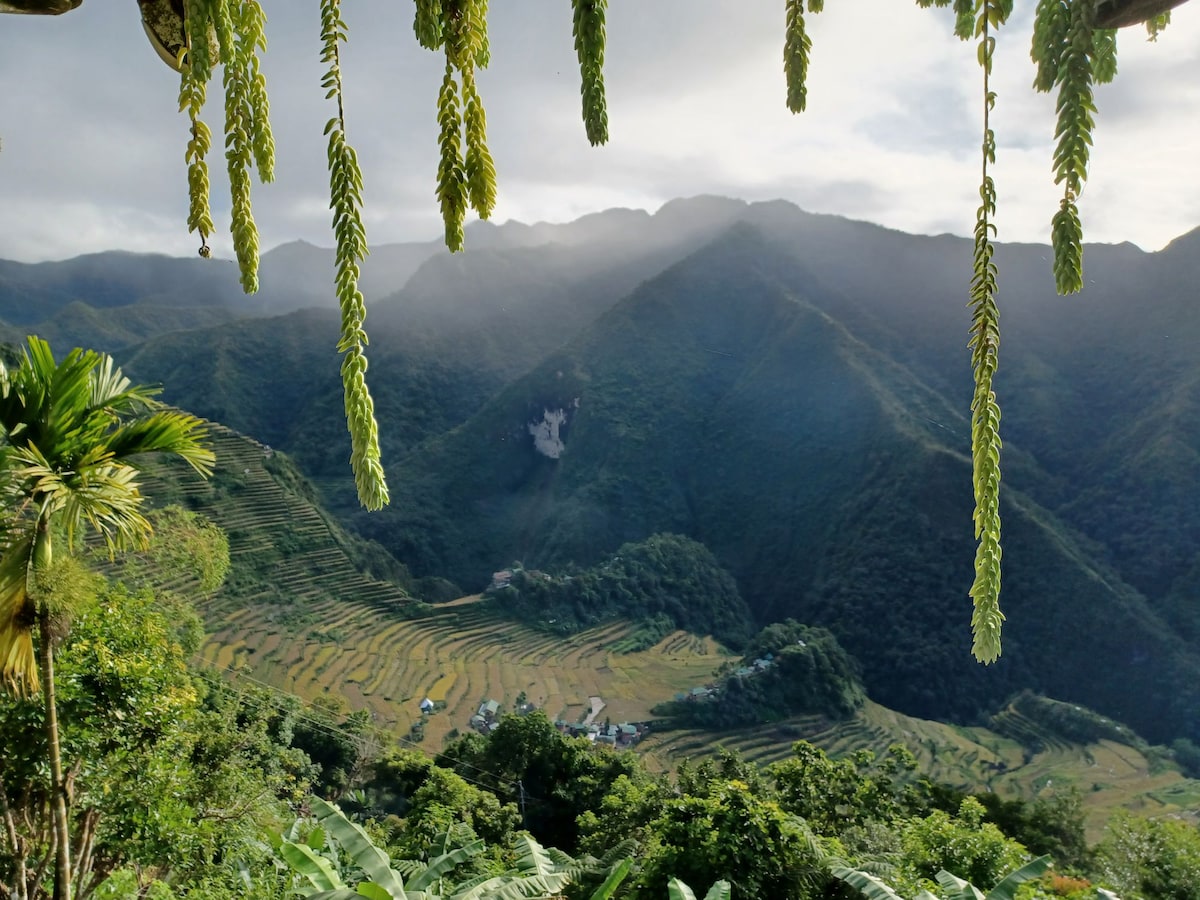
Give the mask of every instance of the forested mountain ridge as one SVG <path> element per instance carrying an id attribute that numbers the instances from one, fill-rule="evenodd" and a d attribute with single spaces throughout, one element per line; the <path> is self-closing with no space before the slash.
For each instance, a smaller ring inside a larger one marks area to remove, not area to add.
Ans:
<path id="1" fill-rule="evenodd" d="M 432 571 L 470 585 L 484 582 L 495 559 L 588 564 L 618 545 L 662 530 L 686 534 L 704 543 L 733 574 L 760 625 L 788 617 L 830 628 L 863 665 L 868 691 L 883 703 L 915 714 L 969 719 L 1024 685 L 1097 707 L 1158 738 L 1192 717 L 1197 659 L 1132 588 L 1050 512 L 1021 491 L 1007 494 L 1006 605 L 1011 617 L 1005 655 L 996 667 L 979 667 L 968 655 L 970 478 L 966 450 L 967 424 L 941 395 L 828 312 L 845 302 L 751 229 L 742 228 L 639 288 L 527 376 L 509 385 L 468 422 L 424 446 L 393 468 L 394 502 L 386 512 L 361 518 L 359 526 L 422 574 Z M 1054 480 L 1016 449 L 1009 454 L 1013 480 L 1027 488 L 1055 487 Z M 530 423 L 558 418 L 558 455 L 535 448 Z"/>
<path id="2" fill-rule="evenodd" d="M 829 628 L 862 663 L 871 695 L 901 709 L 964 719 L 1022 686 L 1088 703 L 1159 739 L 1183 732 L 1195 723 L 1200 527 L 1195 341 L 1196 232 L 1153 255 L 1128 245 L 1090 247 L 1083 296 L 1054 297 L 1046 247 L 1003 245 L 998 252 L 1005 339 L 997 387 L 1005 416 L 1005 608 L 1010 617 L 1005 656 L 996 667 L 977 667 L 967 657 L 971 544 L 965 289 L 971 243 L 954 237 L 920 237 L 803 211 L 783 202 L 752 204 L 700 198 L 671 204 L 654 216 L 614 210 L 568 226 L 490 227 L 463 257 L 428 256 L 399 293 L 371 304 L 372 375 L 395 502 L 388 512 L 353 520 L 421 574 L 446 575 L 475 590 L 493 569 L 517 557 L 532 565 L 584 564 L 655 532 L 678 532 L 704 542 L 735 577 L 759 624 L 789 616 Z M 165 381 L 169 399 L 286 449 L 337 500 L 346 484 L 332 313 L 310 312 L 162 335 L 122 354 L 137 379 Z M 530 428 L 561 412 L 558 458 L 537 452 Z"/>

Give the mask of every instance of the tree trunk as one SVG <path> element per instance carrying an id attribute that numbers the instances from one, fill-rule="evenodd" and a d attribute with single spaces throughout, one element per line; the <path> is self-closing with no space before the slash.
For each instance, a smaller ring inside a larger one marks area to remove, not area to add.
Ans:
<path id="1" fill-rule="evenodd" d="M 69 828 L 65 779 L 63 775 L 55 694 L 53 655 L 53 639 L 49 611 L 43 603 L 38 613 L 40 641 L 42 689 L 44 700 L 47 747 L 51 771 L 51 802 L 56 845 L 54 900 L 71 900 L 71 874 Z"/>
<path id="2" fill-rule="evenodd" d="M 12 852 L 14 859 L 14 877 L 13 896 L 14 900 L 28 900 L 28 876 L 26 862 L 27 849 L 24 837 L 19 835 L 16 829 L 15 819 L 8 801 L 7 793 L 3 785 L 3 770 L 0 766 L 0 813 L 3 817 L 7 839 L 12 848 Z"/>

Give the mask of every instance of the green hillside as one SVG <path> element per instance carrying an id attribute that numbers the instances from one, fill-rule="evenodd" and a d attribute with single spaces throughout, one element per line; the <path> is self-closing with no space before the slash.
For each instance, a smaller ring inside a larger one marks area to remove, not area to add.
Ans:
<path id="1" fill-rule="evenodd" d="M 649 648 L 628 653 L 634 626 L 617 620 L 568 636 L 515 623 L 496 606 L 471 597 L 429 608 L 392 583 L 360 573 L 365 564 L 381 570 L 396 563 L 341 531 L 315 503 L 312 490 L 282 456 L 217 424 L 213 427 L 219 470 L 209 483 L 161 470 L 148 485 L 157 497 L 198 509 L 223 525 L 230 537 L 232 571 L 226 587 L 201 606 L 208 633 L 199 659 L 228 673 L 235 671 L 307 699 L 333 695 L 372 712 L 374 722 L 435 752 L 452 732 L 464 732 L 479 704 L 491 698 L 510 711 L 522 695 L 553 717 L 576 723 L 598 708 L 598 721 L 658 721 L 653 706 L 713 680 L 715 671 L 732 667 L 737 659 L 711 640 L 676 630 Z M 650 764 L 663 769 L 726 746 L 762 763 L 786 757 L 794 740 L 811 740 L 836 755 L 865 747 L 882 753 L 893 742 L 904 743 L 934 778 L 955 786 L 1030 798 L 1070 786 L 1081 790 L 1092 827 L 1096 828 L 1118 806 L 1150 813 L 1195 814 L 1200 808 L 1200 789 L 1133 734 L 1118 729 L 1080 735 L 1042 712 L 1045 701 L 1019 699 L 994 716 L 991 728 L 953 726 L 907 716 L 870 701 L 859 711 L 839 721 L 812 714 L 727 732 L 656 728 L 638 747 Z M 426 696 L 438 704 L 438 712 L 423 716 L 417 706 Z"/>
<path id="2" fill-rule="evenodd" d="M 179 467 L 148 468 L 145 491 L 159 503 L 177 503 L 206 515 L 226 532 L 230 543 L 231 569 L 223 589 L 207 603 L 204 613 L 210 625 L 260 606 L 272 619 L 297 625 L 320 624 L 323 609 L 352 601 L 406 616 L 423 614 L 425 606 L 387 576 L 404 578 L 408 573 L 385 552 L 343 531 L 321 508 L 311 488 L 286 459 L 269 448 L 213 422 L 208 426 L 218 465 L 211 479 L 202 480 Z"/>
<path id="3" fill-rule="evenodd" d="M 1157 739 L 1171 738 L 1197 720 L 1200 660 L 1146 601 L 1054 515 L 1020 492 L 1006 494 L 1006 608 L 1010 617 L 1004 657 L 995 667 L 978 667 L 969 656 L 970 478 L 959 437 L 967 427 L 947 402 L 910 370 L 863 341 L 826 309 L 836 304 L 809 275 L 751 231 L 742 230 L 647 283 L 559 352 L 499 393 L 468 422 L 421 447 L 393 469 L 393 506 L 362 519 L 356 524 L 420 573 L 443 574 L 468 589 L 483 587 L 497 563 L 516 557 L 542 568 L 590 564 L 621 544 L 667 530 L 699 540 L 732 573 L 759 626 L 788 617 L 829 628 L 862 664 L 867 689 L 876 700 L 915 715 L 968 721 L 1025 687 L 1099 708 Z M 1017 482 L 1033 488 L 1050 479 L 1018 452 L 1009 464 Z M 549 454 L 536 448 L 530 429 L 557 422 L 557 448 Z"/>
<path id="4" fill-rule="evenodd" d="M 972 552 L 967 451 L 968 362 L 962 280 L 970 265 L 970 241 L 910 235 L 774 203 L 697 198 L 673 203 L 654 215 L 618 209 L 564 225 L 481 227 L 472 253 L 453 257 L 413 245 L 395 260 L 396 290 L 371 302 L 371 377 L 395 502 L 382 516 L 359 516 L 350 498 L 331 310 L 205 326 L 203 315 L 237 309 L 228 298 L 203 296 L 210 269 L 186 292 L 162 293 L 185 261 L 103 256 L 40 266 L 0 265 L 4 309 L 52 326 L 85 325 L 98 341 L 146 339 L 120 352 L 133 378 L 164 381 L 168 398 L 283 449 L 317 485 L 326 507 L 422 577 L 429 598 L 452 594 L 446 578 L 473 592 L 513 559 L 555 573 L 584 569 L 655 533 L 677 533 L 701 543 L 733 577 L 758 626 L 788 617 L 829 628 L 860 663 L 874 698 L 910 713 L 971 722 L 1025 688 L 1096 707 L 1157 739 L 1197 736 L 1200 433 L 1194 292 L 1198 232 L 1154 254 L 1129 245 L 1090 248 L 1087 290 L 1071 300 L 1053 296 L 1043 246 L 1000 246 L 1005 339 L 997 385 L 1004 414 L 1006 652 L 999 665 L 982 669 L 969 661 L 966 598 Z M 276 254 L 282 270 L 311 286 L 328 258 L 314 248 L 292 244 Z M 557 447 L 552 456 L 535 450 L 531 426 Z M 413 585 L 394 561 L 383 568 Z"/>

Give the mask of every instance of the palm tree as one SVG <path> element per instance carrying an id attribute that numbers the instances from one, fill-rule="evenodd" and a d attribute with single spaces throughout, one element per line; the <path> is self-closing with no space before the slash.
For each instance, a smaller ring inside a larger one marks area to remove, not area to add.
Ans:
<path id="1" fill-rule="evenodd" d="M 14 368 L 0 363 L 0 595 L 0 680 L 9 691 L 24 695 L 42 689 L 51 776 L 51 798 L 56 848 L 54 900 L 70 900 L 71 872 L 66 788 L 62 768 L 55 701 L 53 653 L 56 625 L 64 611 L 47 581 L 57 537 L 64 538 L 69 553 L 81 531 L 90 530 L 103 536 L 111 555 L 124 547 L 144 545 L 152 529 L 140 510 L 143 500 L 131 458 L 150 453 L 177 454 L 202 475 L 210 474 L 215 455 L 200 444 L 206 432 L 201 419 L 164 407 L 154 399 L 159 389 L 132 385 L 107 355 L 75 348 L 57 365 L 47 342 L 30 335 L 24 356 Z"/>

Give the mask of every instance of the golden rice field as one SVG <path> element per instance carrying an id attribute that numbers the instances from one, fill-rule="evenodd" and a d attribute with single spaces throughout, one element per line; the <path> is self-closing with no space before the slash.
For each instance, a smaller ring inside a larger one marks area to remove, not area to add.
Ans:
<path id="1" fill-rule="evenodd" d="M 610 649 L 631 631 L 627 624 L 614 624 L 567 637 L 545 634 L 503 619 L 480 602 L 459 604 L 424 619 L 397 620 L 375 606 L 337 601 L 315 602 L 309 607 L 321 624 L 293 630 L 272 620 L 270 607 L 250 607 L 227 614 L 201 649 L 202 663 L 239 671 L 308 700 L 330 694 L 343 696 L 351 708 L 370 708 L 378 723 L 406 734 L 412 723 L 421 719 L 419 704 L 426 697 L 447 707 L 426 718 L 426 740 L 433 751 L 452 728 L 463 730 L 481 702 L 493 698 L 510 710 L 521 693 L 553 718 L 580 720 L 588 707 L 588 697 L 599 696 L 606 703 L 602 715 L 616 722 L 649 720 L 651 707 L 683 690 L 711 680 L 711 672 L 727 658 L 714 642 L 680 632 L 669 636 L 648 651 L 621 654 Z"/>
<path id="2" fill-rule="evenodd" d="M 582 721 L 594 696 L 605 702 L 598 720 L 644 721 L 655 704 L 711 679 L 713 671 L 728 658 L 712 640 L 677 631 L 646 651 L 619 653 L 633 629 L 628 624 L 613 624 L 572 636 L 552 636 L 503 619 L 471 596 L 444 605 L 432 616 L 412 620 L 399 616 L 412 601 L 396 586 L 362 574 L 350 563 L 322 513 L 301 492 L 283 486 L 265 467 L 268 449 L 221 426 L 213 426 L 213 442 L 229 488 L 219 497 L 206 484 L 193 480 L 175 481 L 186 501 L 217 521 L 229 534 L 234 580 L 246 560 L 274 559 L 269 577 L 250 581 L 251 596 L 219 594 L 202 607 L 210 633 L 200 653 L 203 663 L 245 674 L 306 699 L 341 696 L 351 709 L 370 708 L 378 724 L 404 736 L 421 717 L 418 705 L 425 696 L 446 707 L 425 718 L 425 747 L 435 753 L 450 730 L 464 730 L 481 701 L 492 698 L 510 710 L 520 693 L 554 718 Z M 762 764 L 786 757 L 794 740 L 807 739 L 836 755 L 865 747 L 882 754 L 891 743 L 903 743 L 917 758 L 924 773 L 950 784 L 1029 798 L 1065 788 L 1078 788 L 1087 808 L 1092 839 L 1112 810 L 1119 807 L 1151 814 L 1194 814 L 1200 807 L 1200 783 L 1153 765 L 1133 746 L 1107 741 L 1082 747 L 1039 732 L 1035 723 L 1016 723 L 1034 736 L 1042 749 L 1032 754 L 1021 743 L 982 728 L 965 728 L 912 718 L 869 702 L 855 717 L 840 723 L 809 715 L 724 735 L 684 730 L 653 733 L 639 746 L 651 768 L 668 769 L 683 757 L 708 755 L 722 745 Z M 284 538 L 292 548 L 280 553 Z"/>

